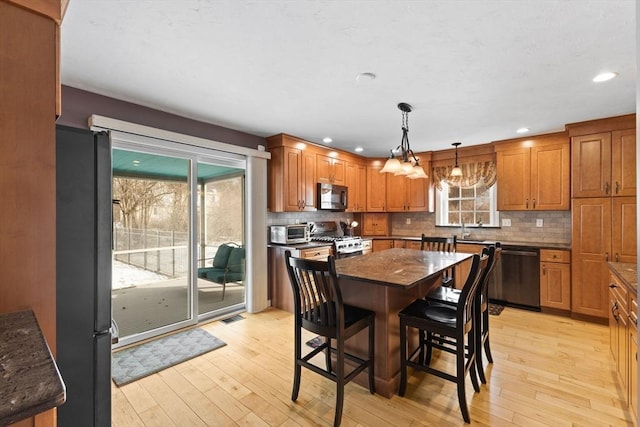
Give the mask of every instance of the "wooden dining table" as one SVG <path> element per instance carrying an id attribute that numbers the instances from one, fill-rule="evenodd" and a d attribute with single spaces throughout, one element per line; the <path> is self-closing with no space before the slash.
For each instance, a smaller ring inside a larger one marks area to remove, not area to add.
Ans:
<path id="1" fill-rule="evenodd" d="M 424 297 L 429 291 L 439 285 L 443 272 L 472 257 L 470 253 L 453 253 L 422 251 L 411 249 L 392 248 L 363 255 L 336 260 L 336 268 L 340 281 L 340 286 L 344 303 L 368 309 L 375 312 L 375 334 L 374 365 L 376 392 L 388 398 L 397 393 L 400 371 L 400 337 L 398 313 L 416 299 Z M 360 333 L 346 342 L 348 351 L 365 357 L 368 344 L 366 333 Z M 367 377 L 365 371 L 354 380 L 358 383 L 367 387 Z M 413 335 L 410 341 L 412 346 L 417 345 L 417 335 Z"/>

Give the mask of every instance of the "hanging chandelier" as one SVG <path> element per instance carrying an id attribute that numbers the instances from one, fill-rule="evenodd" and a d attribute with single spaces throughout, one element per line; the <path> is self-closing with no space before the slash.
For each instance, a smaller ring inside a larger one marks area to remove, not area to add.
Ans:
<path id="1" fill-rule="evenodd" d="M 461 142 L 455 142 L 451 144 L 455 147 L 455 165 L 453 168 L 450 173 L 450 177 L 462 177 L 463 175 L 462 169 L 459 167 L 458 162 L 458 146 L 461 145 Z"/>
<path id="2" fill-rule="evenodd" d="M 395 175 L 403 175 L 411 179 L 424 178 L 428 178 L 422 166 L 420 166 L 419 161 L 410 147 L 408 137 L 408 113 L 412 111 L 411 105 L 404 103 L 399 103 L 398 107 L 402 112 L 402 129 L 403 133 L 400 145 L 395 150 L 391 150 L 391 156 L 386 162 L 380 173 L 392 173 Z M 399 154 L 400 160 L 394 156 L 394 151 Z"/>

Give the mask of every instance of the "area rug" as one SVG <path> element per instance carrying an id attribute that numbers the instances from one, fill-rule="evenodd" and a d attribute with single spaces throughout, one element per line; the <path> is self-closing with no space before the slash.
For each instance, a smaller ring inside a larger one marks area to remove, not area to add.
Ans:
<path id="1" fill-rule="evenodd" d="M 142 378 L 226 345 L 224 342 L 199 328 L 197 328 L 171 335 L 120 351 L 114 352 L 112 356 L 112 379 L 117 386 L 121 386 Z"/>
<path id="2" fill-rule="evenodd" d="M 496 316 L 500 315 L 504 308 L 504 306 L 498 304 L 490 303 L 489 302 L 489 306 L 488 310 L 490 315 L 492 315 Z"/>

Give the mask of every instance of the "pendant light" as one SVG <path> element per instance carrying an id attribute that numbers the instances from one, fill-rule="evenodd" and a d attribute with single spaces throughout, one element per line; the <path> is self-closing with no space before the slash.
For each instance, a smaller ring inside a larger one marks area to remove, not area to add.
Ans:
<path id="1" fill-rule="evenodd" d="M 410 147 L 408 137 L 408 113 L 412 111 L 411 105 L 404 103 L 399 103 L 397 107 L 402 111 L 402 129 L 403 133 L 400 145 L 395 150 L 391 150 L 391 156 L 386 162 L 380 173 L 392 173 L 395 175 L 403 175 L 411 179 L 424 178 L 428 177 L 415 155 Z M 394 151 L 399 152 L 400 160 L 394 156 Z"/>
<path id="2" fill-rule="evenodd" d="M 458 162 L 458 146 L 461 145 L 461 142 L 455 142 L 451 144 L 455 147 L 455 165 L 453 169 L 452 169 L 450 173 L 450 177 L 462 177 L 463 175 L 462 169 L 459 167 Z"/>

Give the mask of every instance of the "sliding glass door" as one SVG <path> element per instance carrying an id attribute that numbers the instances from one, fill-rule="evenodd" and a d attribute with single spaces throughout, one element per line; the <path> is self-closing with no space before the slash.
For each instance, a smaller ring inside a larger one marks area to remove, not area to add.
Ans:
<path id="1" fill-rule="evenodd" d="M 119 346 L 128 344 L 197 323 L 198 319 L 208 318 L 244 308 L 245 298 L 244 276 L 246 257 L 244 251 L 245 195 L 245 161 L 239 156 L 159 141 L 141 143 L 113 140 L 113 264 L 112 303 L 113 317 L 119 329 Z M 215 274 L 201 274 L 213 267 L 213 260 L 221 245 L 235 248 L 232 266 L 228 262 Z"/>

